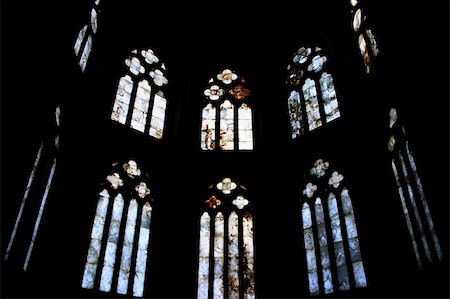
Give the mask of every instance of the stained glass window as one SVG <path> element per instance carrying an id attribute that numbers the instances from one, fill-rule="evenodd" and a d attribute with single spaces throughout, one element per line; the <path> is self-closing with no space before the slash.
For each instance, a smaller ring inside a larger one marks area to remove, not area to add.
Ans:
<path id="1" fill-rule="evenodd" d="M 288 65 L 288 77 L 286 82 L 291 89 L 288 99 L 288 108 L 291 126 L 292 140 L 306 132 L 313 130 L 340 117 L 341 116 L 336 93 L 332 76 L 326 71 L 328 58 L 324 55 L 322 48 L 302 47 L 295 53 L 292 63 Z"/>
<path id="2" fill-rule="evenodd" d="M 352 23 L 352 27 L 356 35 L 357 39 L 358 48 L 361 55 L 363 59 L 364 64 L 366 73 L 370 73 L 373 67 L 373 61 L 377 56 L 379 52 L 378 45 L 374 34 L 372 30 L 369 26 L 366 15 L 364 11 L 361 7 L 361 3 L 358 1 L 354 1 L 350 1 L 351 7 Z"/>
<path id="3" fill-rule="evenodd" d="M 346 184 L 344 176 L 332 167 L 329 163 L 319 158 L 306 176 L 307 180 L 304 185 L 301 200 L 301 215 L 307 272 L 309 291 L 311 295 L 329 294 L 338 291 L 345 291 L 354 287 L 358 288 L 367 286 L 366 274 L 363 264 L 352 203 Z"/>
<path id="4" fill-rule="evenodd" d="M 391 164 L 396 183 L 398 190 L 398 194 L 403 210 L 408 232 L 418 267 L 421 269 L 425 261 L 432 264 L 433 260 L 442 261 L 442 251 L 434 227 L 429 207 L 426 199 L 421 180 L 418 173 L 416 162 L 410 149 L 409 141 L 407 139 L 406 132 L 399 120 L 397 109 L 391 108 L 389 114 L 389 122 L 390 136 L 388 142 L 388 149 L 391 154 Z"/>
<path id="5" fill-rule="evenodd" d="M 154 137 L 158 139 L 162 139 L 164 130 L 167 102 L 164 92 L 168 81 L 166 77 L 166 67 L 161 63 L 159 57 L 150 49 L 139 51 L 133 50 L 130 57 L 125 60 L 125 65 L 127 66 L 128 74 L 119 79 L 117 91 L 111 114 L 111 119 L 145 134 Z M 133 107 L 131 111 L 129 107 Z"/>
<path id="6" fill-rule="evenodd" d="M 255 298 L 254 263 L 254 235 L 251 203 L 247 196 L 247 191 L 245 187 L 235 182 L 230 178 L 225 178 L 209 187 L 209 196 L 202 204 L 202 213 L 200 217 L 198 279 L 197 298 L 201 299 L 214 298 Z"/>
<path id="7" fill-rule="evenodd" d="M 90 242 L 81 287 L 88 289 L 98 289 L 105 292 L 114 292 L 125 295 L 129 294 L 141 298 L 144 294 L 147 258 L 149 253 L 150 226 L 152 211 L 148 175 L 142 173 L 134 159 L 122 164 L 114 163 L 111 174 L 107 175 L 98 198 L 96 210 L 90 236 Z"/>
<path id="8" fill-rule="evenodd" d="M 88 23 L 88 25 L 84 25 L 82 29 L 78 32 L 77 38 L 74 45 L 74 51 L 80 67 L 83 73 L 85 71 L 90 53 L 91 53 L 93 41 L 93 36 L 97 33 L 98 23 L 99 1 L 94 1 L 93 6 L 90 12 Z"/>
<path id="9" fill-rule="evenodd" d="M 246 80 L 242 77 L 238 76 L 235 72 L 229 69 L 225 69 L 210 80 L 208 86 L 203 92 L 206 97 L 206 101 L 202 110 L 202 116 L 200 140 L 200 146 L 202 150 L 214 150 L 219 149 L 224 151 L 241 150 L 253 150 L 253 117 L 252 110 L 249 104 L 250 98 L 250 91 L 246 87 Z"/>

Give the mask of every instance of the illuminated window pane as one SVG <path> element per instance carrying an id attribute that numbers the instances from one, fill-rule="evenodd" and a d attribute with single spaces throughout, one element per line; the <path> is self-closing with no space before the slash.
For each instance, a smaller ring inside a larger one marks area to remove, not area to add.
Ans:
<path id="1" fill-rule="evenodd" d="M 215 145 L 215 132 L 216 114 L 216 110 L 211 104 L 207 104 L 202 111 L 202 121 L 201 144 L 201 148 L 204 150 L 213 150 Z"/>
<path id="2" fill-rule="evenodd" d="M 379 51 L 376 40 L 374 34 L 373 35 L 371 28 L 370 30 L 369 28 L 365 30 L 372 52 L 372 53 L 375 57 L 378 55 Z"/>
<path id="3" fill-rule="evenodd" d="M 339 290 L 349 290 L 350 286 L 348 274 L 344 249 L 343 239 L 341 231 L 341 227 L 337 202 L 336 197 L 331 192 L 328 198 L 329 217 L 331 222 L 332 236 L 334 244 L 334 251 L 335 255 L 339 286 Z"/>
<path id="4" fill-rule="evenodd" d="M 142 297 L 144 289 L 145 277 L 147 261 L 148 249 L 150 234 L 150 228 L 152 208 L 148 202 L 144 204 L 142 210 L 141 221 L 139 234 L 137 255 L 136 260 L 136 266 L 134 279 L 133 292 L 133 296 Z"/>
<path id="5" fill-rule="evenodd" d="M 220 107 L 220 145 L 221 149 L 226 150 L 234 150 L 234 106 L 227 99 Z"/>
<path id="6" fill-rule="evenodd" d="M 150 96 L 151 90 L 151 86 L 149 85 L 147 80 L 142 80 L 144 81 L 139 82 L 136 95 L 133 111 L 131 122 L 131 127 L 139 131 L 144 132 L 147 117 L 147 113 L 149 106 Z"/>
<path id="7" fill-rule="evenodd" d="M 302 114 L 300 101 L 301 101 L 299 93 L 296 91 L 292 91 L 288 99 L 288 106 L 290 118 L 292 135 L 292 139 L 293 139 L 299 136 L 304 131 L 303 126 Z"/>
<path id="8" fill-rule="evenodd" d="M 371 69 L 371 60 L 368 48 L 367 47 L 366 41 L 363 35 L 361 33 L 358 38 L 358 43 L 361 55 L 362 55 L 366 69 L 366 73 L 369 73 Z"/>
<path id="9" fill-rule="evenodd" d="M 315 205 L 316 224 L 317 226 L 320 250 L 320 257 L 322 269 L 324 289 L 326 294 L 334 292 L 333 291 L 332 275 L 330 269 L 330 262 L 328 250 L 326 229 L 322 204 L 320 198 L 316 198 Z"/>
<path id="10" fill-rule="evenodd" d="M 112 279 L 113 275 L 116 256 L 116 252 L 118 243 L 120 226 L 124 204 L 124 200 L 121 194 L 119 194 L 115 197 L 114 201 L 112 214 L 105 254 L 104 263 L 101 276 L 100 287 L 101 291 L 109 292 L 111 289 Z"/>
<path id="11" fill-rule="evenodd" d="M 76 40 L 76 42 L 74 46 L 74 50 L 77 57 L 80 50 L 81 46 L 85 36 L 87 28 L 87 26 L 84 26 L 79 32 L 78 36 Z"/>
<path id="12" fill-rule="evenodd" d="M 243 264 L 244 270 L 243 272 L 244 276 L 244 280 L 246 284 L 244 292 L 244 297 L 251 299 L 255 298 L 254 281 L 254 256 L 253 233 L 253 223 L 252 216 L 247 212 L 243 218 L 243 240 L 244 254 L 243 252 L 244 260 L 244 266 Z"/>
<path id="13" fill-rule="evenodd" d="M 96 33 L 97 31 L 97 13 L 95 9 L 92 9 L 91 12 L 91 26 L 93 33 Z"/>
<path id="14" fill-rule="evenodd" d="M 103 232 L 107 210 L 109 202 L 109 194 L 107 190 L 103 190 L 100 194 L 100 197 L 97 204 L 96 214 L 95 216 L 91 234 L 91 239 L 84 272 L 82 283 L 82 288 L 92 289 L 94 285 L 101 245 L 103 236 Z"/>
<path id="15" fill-rule="evenodd" d="M 136 222 L 138 206 L 137 208 L 137 201 L 133 199 L 129 205 L 127 216 L 125 229 L 125 233 L 123 243 L 121 260 L 119 274 L 117 289 L 117 293 L 122 294 L 127 294 L 129 274 L 131 266 L 131 258 L 132 254 L 135 231 Z"/>
<path id="16" fill-rule="evenodd" d="M 118 88 L 111 118 L 111 119 L 119 122 L 120 123 L 125 124 L 129 108 L 130 101 L 133 88 L 133 82 L 130 76 L 125 76 L 120 79 Z"/>
<path id="17" fill-rule="evenodd" d="M 198 282 L 197 299 L 208 299 L 209 273 L 209 265 L 210 243 L 210 217 L 205 211 L 200 220 L 200 229 L 199 252 L 199 263 L 198 278 Z"/>
<path id="18" fill-rule="evenodd" d="M 317 92 L 314 81 L 310 79 L 306 79 L 304 84 L 302 88 L 303 91 L 306 110 L 308 120 L 309 130 L 312 130 L 322 125 L 317 95 Z"/>
<path id="19" fill-rule="evenodd" d="M 164 125 L 166 105 L 167 105 L 167 100 L 164 98 L 162 93 L 157 93 L 159 94 L 155 94 L 151 120 L 150 125 L 150 129 L 149 134 L 154 137 L 160 139 L 162 138 Z"/>
<path id="20" fill-rule="evenodd" d="M 304 239 L 304 244 L 306 252 L 306 258 L 308 274 L 309 290 L 311 295 L 319 295 L 319 286 L 317 266 L 316 260 L 314 240 L 313 232 L 312 227 L 312 222 L 311 213 L 309 205 L 305 202 L 303 205 L 302 210 L 303 233 Z"/>
<path id="21" fill-rule="evenodd" d="M 88 35 L 88 37 L 82 54 L 79 63 L 83 73 L 86 67 L 87 61 L 88 60 L 92 45 L 92 39 L 91 35 Z"/>
<path id="22" fill-rule="evenodd" d="M 238 133 L 239 143 L 239 149 L 244 150 L 249 150 L 253 149 L 253 145 L 252 122 L 252 113 L 251 108 L 246 105 L 247 104 L 242 104 L 238 111 L 238 127 L 239 129 Z"/>
<path id="23" fill-rule="evenodd" d="M 355 32 L 358 32 L 360 28 L 362 20 L 362 14 L 361 9 L 358 9 L 355 13 L 353 19 L 353 28 Z"/>
<path id="24" fill-rule="evenodd" d="M 333 79 L 331 75 L 325 72 L 322 75 L 320 79 L 320 83 L 325 114 L 326 116 L 326 122 L 329 122 L 341 116 L 339 111 L 335 88 L 334 89 Z"/>
<path id="25" fill-rule="evenodd" d="M 229 216 L 228 229 L 228 289 L 228 298 L 239 298 L 239 255 L 238 232 L 238 218 L 237 213 L 233 211 Z"/>
<path id="26" fill-rule="evenodd" d="M 317 55 L 313 57 L 312 60 L 311 64 L 308 66 L 307 70 L 311 72 L 312 71 L 317 73 L 317 72 L 321 71 L 324 65 L 327 60 L 326 57 Z"/>
<path id="27" fill-rule="evenodd" d="M 214 260 L 214 270 L 213 293 L 213 298 L 224 298 L 224 236 L 224 216 L 220 211 L 216 216 L 214 226 L 215 227 L 214 234 L 214 248 L 213 252 Z"/>

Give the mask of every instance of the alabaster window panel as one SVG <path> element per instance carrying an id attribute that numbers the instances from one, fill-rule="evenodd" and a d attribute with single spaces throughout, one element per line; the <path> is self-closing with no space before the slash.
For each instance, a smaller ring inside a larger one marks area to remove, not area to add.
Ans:
<path id="1" fill-rule="evenodd" d="M 356 222 L 349 190 L 343 174 L 332 167 L 329 162 L 318 159 L 307 175 L 304 184 L 301 199 L 301 218 L 309 293 L 315 296 L 349 290 L 354 287 L 358 288 L 367 286 L 367 280 L 362 258 Z"/>
<path id="2" fill-rule="evenodd" d="M 128 73 L 119 79 L 116 95 L 112 110 L 111 117 L 112 120 L 140 132 L 158 139 L 163 139 L 166 115 L 167 101 L 165 95 L 165 91 L 168 80 L 166 77 L 166 68 L 157 55 L 150 49 L 144 50 L 133 50 L 130 55 L 125 61 Z"/>
<path id="3" fill-rule="evenodd" d="M 246 86 L 246 80 L 230 69 L 226 68 L 218 74 L 210 79 L 207 87 L 203 93 L 206 98 L 203 107 L 201 115 L 202 120 L 201 122 L 200 145 L 201 149 L 205 151 L 213 151 L 218 150 L 227 151 L 240 150 L 253 150 L 254 146 L 253 133 L 253 113 L 249 103 L 250 91 Z"/>
<path id="4" fill-rule="evenodd" d="M 253 221 L 251 204 L 247 194 L 247 189 L 230 178 L 227 177 L 209 187 L 209 196 L 202 204 L 201 214 L 199 222 L 198 275 L 197 298 L 201 299 L 214 298 L 255 298 L 254 263 L 254 240 Z"/>
<path id="5" fill-rule="evenodd" d="M 291 127 L 291 132 L 292 140 L 307 132 L 315 129 L 340 117 L 341 115 L 339 108 L 336 92 L 332 75 L 327 70 L 327 58 L 320 47 L 300 47 L 293 57 L 291 63 L 287 66 L 288 74 L 286 82 L 290 89 L 287 101 Z"/>
<path id="6" fill-rule="evenodd" d="M 442 253 L 439 241 L 436 234 L 429 207 L 418 171 L 415 159 L 411 150 L 404 126 L 400 123 L 397 108 L 391 108 L 389 112 L 389 128 L 390 134 L 388 140 L 388 149 L 391 154 L 391 165 L 393 173 L 398 190 L 398 196 L 401 203 L 405 220 L 407 225 L 407 229 L 418 267 L 422 269 L 425 263 L 430 263 L 437 262 L 442 260 Z"/>
<path id="7" fill-rule="evenodd" d="M 83 73 L 85 71 L 90 54 L 92 49 L 93 43 L 93 38 L 97 32 L 98 26 L 98 14 L 100 10 L 99 7 L 100 1 L 94 1 L 93 6 L 91 10 L 89 15 L 88 24 L 83 26 L 78 33 L 76 40 L 74 44 L 74 51 L 79 65 Z"/>
<path id="8" fill-rule="evenodd" d="M 151 231 L 152 201 L 148 178 L 147 174 L 141 172 L 138 164 L 133 160 L 123 163 L 113 163 L 111 172 L 105 178 L 98 196 L 97 204 L 90 237 L 90 241 L 81 286 L 86 289 L 97 289 L 104 292 L 111 292 L 123 295 L 129 295 L 140 297 L 144 296 Z"/>

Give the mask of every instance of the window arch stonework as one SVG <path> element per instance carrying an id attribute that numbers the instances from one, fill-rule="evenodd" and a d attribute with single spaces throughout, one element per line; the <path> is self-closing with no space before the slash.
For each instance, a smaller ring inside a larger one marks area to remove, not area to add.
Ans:
<path id="1" fill-rule="evenodd" d="M 311 295 L 329 294 L 339 291 L 349 290 L 354 287 L 363 287 L 367 286 L 366 276 L 361 254 L 356 223 L 349 191 L 345 177 L 328 162 L 318 159 L 305 177 L 301 198 L 301 215 L 306 262 L 309 291 Z"/>

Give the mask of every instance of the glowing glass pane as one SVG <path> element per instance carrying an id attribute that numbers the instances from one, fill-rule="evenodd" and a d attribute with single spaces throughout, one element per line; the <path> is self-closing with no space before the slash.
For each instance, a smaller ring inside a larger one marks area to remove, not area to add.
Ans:
<path id="1" fill-rule="evenodd" d="M 200 220 L 200 229 L 199 252 L 199 261 L 198 278 L 198 282 L 197 299 L 208 299 L 209 272 L 209 264 L 210 242 L 210 217 L 205 211 Z"/>
<path id="2" fill-rule="evenodd" d="M 254 255 L 253 232 L 253 223 L 252 216 L 247 212 L 243 218 L 243 247 L 244 251 L 243 253 L 244 259 L 243 272 L 244 280 L 246 283 L 244 291 L 244 297 L 250 299 L 255 298 L 254 279 Z"/>
<path id="3" fill-rule="evenodd" d="M 214 270 L 213 293 L 213 298 L 224 298 L 224 216 L 220 211 L 215 218 L 214 229 L 215 227 L 214 236 L 214 248 L 213 252 L 214 260 Z"/>
<path id="4" fill-rule="evenodd" d="M 229 216 L 228 227 L 228 298 L 239 298 L 239 257 L 238 234 L 238 218 L 237 213 L 233 211 Z"/>
<path id="5" fill-rule="evenodd" d="M 142 297 L 143 295 L 145 279 L 147 261 L 148 249 L 150 234 L 150 228 L 152 208 L 148 202 L 146 202 L 142 209 L 141 221 L 139 234 L 137 255 L 136 260 L 136 266 L 134 279 L 133 292 L 133 296 Z"/>
<path id="6" fill-rule="evenodd" d="M 242 104 L 238 111 L 238 127 L 239 149 L 242 150 L 253 150 L 252 122 L 252 113 L 251 108 L 246 105 L 247 104 Z"/>
<path id="7" fill-rule="evenodd" d="M 127 293 L 129 277 L 131 265 L 131 260 L 133 248 L 134 239 L 136 223 L 138 207 L 137 202 L 134 198 L 129 205 L 126 222 L 125 229 L 122 251 L 117 289 L 117 293 L 121 294 L 125 294 Z"/>
<path id="8" fill-rule="evenodd" d="M 79 64 L 83 72 L 84 72 L 85 69 L 87 64 L 87 60 L 88 60 L 92 45 L 92 38 L 89 34 L 80 60 Z"/>
<path id="9" fill-rule="evenodd" d="M 358 9 L 355 13 L 353 19 L 353 28 L 355 32 L 358 32 L 360 28 L 362 19 L 362 14 L 361 9 Z"/>
<path id="10" fill-rule="evenodd" d="M 303 232 L 304 238 L 304 243 L 306 254 L 306 258 L 308 274 L 309 291 L 311 295 L 319 295 L 319 287 L 317 267 L 315 251 L 314 240 L 312 229 L 312 223 L 311 212 L 308 204 L 306 202 L 303 204 L 302 211 Z"/>
<path id="11" fill-rule="evenodd" d="M 317 56 L 314 56 L 311 63 L 307 68 L 307 70 L 311 72 L 312 71 L 316 72 L 316 73 L 322 70 L 323 67 L 327 60 L 325 56 L 315 55 Z"/>
<path id="12" fill-rule="evenodd" d="M 113 275 L 116 256 L 116 251 L 118 243 L 120 226 L 124 204 L 124 200 L 121 194 L 119 194 L 114 198 L 113 208 L 109 230 L 108 237 L 105 254 L 99 289 L 102 291 L 109 292 L 111 289 L 112 279 Z"/>
<path id="13" fill-rule="evenodd" d="M 111 119 L 123 124 L 125 124 L 129 108 L 130 101 L 133 88 L 133 82 L 130 76 L 126 76 L 121 78 L 118 86 L 116 97 L 111 116 Z"/>
<path id="14" fill-rule="evenodd" d="M 365 39 L 363 35 L 361 33 L 358 38 L 358 43 L 361 55 L 362 55 L 366 70 L 366 73 L 369 73 L 371 69 L 371 60 L 370 56 Z"/>
<path id="15" fill-rule="evenodd" d="M 75 54 L 78 55 L 82 43 L 85 35 L 86 34 L 87 26 L 84 26 L 79 32 L 78 36 L 75 43 L 74 48 Z"/>
<path id="16" fill-rule="evenodd" d="M 327 238 L 323 208 L 320 198 L 316 198 L 315 205 L 316 224 L 317 226 L 320 250 L 320 257 L 322 269 L 324 289 L 325 294 L 333 293 L 333 288 L 332 277 L 330 267 L 330 262 L 328 249 Z"/>
<path id="17" fill-rule="evenodd" d="M 322 124 L 317 96 L 317 92 L 314 81 L 308 78 L 305 82 L 302 88 L 303 91 L 306 110 L 308 120 L 309 130 L 312 130 L 321 126 Z"/>
<path id="18" fill-rule="evenodd" d="M 288 105 L 291 127 L 292 135 L 292 139 L 293 139 L 299 136 L 303 133 L 303 125 L 300 94 L 296 91 L 292 91 L 289 96 L 288 101 Z"/>
<path id="19" fill-rule="evenodd" d="M 320 83 L 325 114 L 326 118 L 326 122 L 329 122 L 339 117 L 340 117 L 340 112 L 338 107 L 338 103 L 335 90 L 332 76 L 324 71 L 320 78 Z"/>
<path id="20" fill-rule="evenodd" d="M 133 111 L 131 122 L 130 126 L 135 129 L 139 131 L 144 132 L 147 117 L 147 113 L 149 105 L 151 91 L 151 87 L 147 80 L 142 80 L 144 81 L 139 82 L 136 95 Z"/>
<path id="21" fill-rule="evenodd" d="M 95 9 L 92 9 L 91 12 L 91 26 L 93 33 L 96 33 L 97 31 L 97 13 Z"/>
<path id="22" fill-rule="evenodd" d="M 163 134 L 165 115 L 165 111 L 167 103 L 167 100 L 158 93 L 159 94 L 155 94 L 150 125 L 150 129 L 149 134 L 154 137 L 160 139 L 162 138 Z"/>
<path id="23" fill-rule="evenodd" d="M 215 136 L 216 114 L 216 109 L 211 106 L 213 105 L 209 104 L 203 108 L 202 112 L 202 116 L 201 139 L 201 148 L 204 150 L 213 150 L 215 147 Z"/>
<path id="24" fill-rule="evenodd" d="M 234 150 L 234 106 L 226 99 L 220 107 L 220 145 L 221 149 L 226 150 Z"/>
<path id="25" fill-rule="evenodd" d="M 92 289 L 94 287 L 94 283 L 95 279 L 102 241 L 106 215 L 109 202 L 109 194 L 106 189 L 101 192 L 97 205 L 96 212 L 91 233 L 91 239 L 88 251 L 87 259 L 83 276 L 82 284 L 82 288 Z"/>

